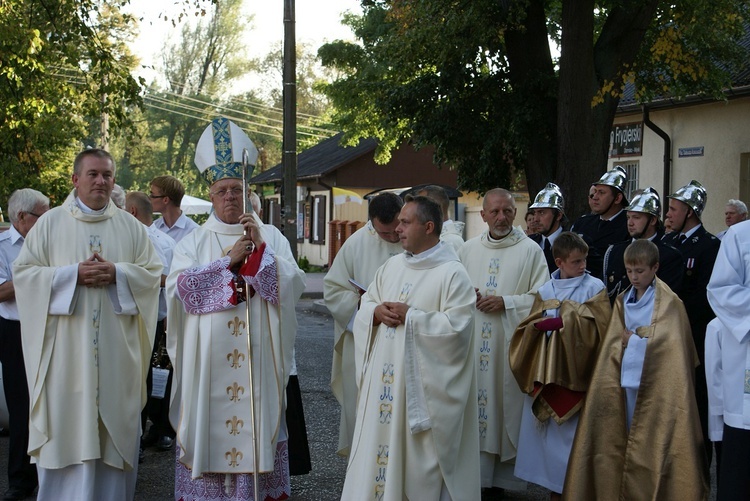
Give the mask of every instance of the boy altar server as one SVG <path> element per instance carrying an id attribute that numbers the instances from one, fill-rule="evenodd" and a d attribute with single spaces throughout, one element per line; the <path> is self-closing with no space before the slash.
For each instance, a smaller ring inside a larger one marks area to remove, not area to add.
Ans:
<path id="1" fill-rule="evenodd" d="M 605 330 L 611 311 L 603 282 L 585 273 L 588 246 L 580 236 L 570 232 L 562 232 L 551 247 L 556 267 L 552 279 L 539 288 L 531 313 L 518 327 L 510 343 L 510 361 L 512 370 L 521 390 L 527 394 L 524 403 L 515 473 L 518 478 L 540 485 L 552 491 L 552 499 L 559 499 L 563 487 L 568 459 L 579 417 L 579 412 L 592 374 L 601 336 Z"/>
<path id="2" fill-rule="evenodd" d="M 655 277 L 659 256 L 657 246 L 646 240 L 637 240 L 626 249 L 624 257 L 627 273 L 633 287 L 616 298 L 612 317 L 602 344 L 572 449 L 563 493 L 564 499 L 654 499 L 665 500 L 708 499 L 708 470 L 694 390 L 694 369 L 698 363 L 697 353 L 691 337 L 688 319 L 683 304 L 665 283 Z"/>

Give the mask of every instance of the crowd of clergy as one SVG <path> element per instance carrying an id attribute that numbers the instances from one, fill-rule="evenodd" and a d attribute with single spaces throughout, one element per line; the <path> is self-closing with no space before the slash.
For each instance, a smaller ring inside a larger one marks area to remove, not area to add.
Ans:
<path id="1" fill-rule="evenodd" d="M 627 196 L 627 173 L 617 166 L 592 184 L 588 196 L 590 211 L 569 225 L 561 188 L 550 182 L 535 196 L 526 215 L 526 229 L 514 225 L 517 211 L 513 193 L 499 187 L 485 192 L 481 213 L 486 229 L 464 242 L 463 223 L 449 219 L 449 198 L 440 186 L 423 186 L 404 198 L 385 192 L 369 201 L 367 223 L 343 243 L 324 279 L 324 299 L 335 323 L 331 388 L 341 407 L 337 452 L 348 459 L 342 500 L 491 500 L 534 483 L 550 491 L 550 499 L 709 499 L 709 465 L 715 460 L 719 500 L 750 499 L 750 339 L 750 224 L 744 202 L 729 199 L 725 212 L 728 229 L 715 237 L 700 222 L 708 194 L 696 180 L 669 194 L 664 222 L 660 195 L 651 186 Z M 115 184 L 116 166 L 109 152 L 92 147 L 74 159 L 71 195 L 57 208 L 41 192 L 26 188 L 14 191 L 7 204 L 11 227 L 0 235 L 0 360 L 10 423 L 7 499 L 70 500 L 132 500 L 144 447 L 175 451 L 175 501 L 285 499 L 292 497 L 290 476 L 311 471 L 294 348 L 297 325 L 295 306 L 306 284 L 286 238 L 274 226 L 262 223 L 260 199 L 246 187 L 259 153 L 244 131 L 224 117 L 208 124 L 196 146 L 195 165 L 208 186 L 213 212 L 200 227 L 179 209 L 185 187 L 173 176 L 154 177 L 147 193 L 125 192 Z"/>
<path id="2" fill-rule="evenodd" d="M 706 230 L 701 221 L 708 193 L 696 180 L 668 195 L 666 217 L 662 222 L 662 199 L 651 186 L 626 197 L 627 173 L 616 167 L 592 183 L 588 196 L 591 212 L 568 224 L 562 190 L 551 182 L 535 196 L 526 215 L 527 230 L 513 225 L 517 210 L 512 193 L 500 188 L 487 191 L 480 214 L 487 227 L 480 235 L 461 244 L 459 224 L 448 219 L 449 198 L 437 187 L 422 188 L 404 201 L 394 195 L 382 194 L 370 201 L 368 223 L 345 241 L 326 276 L 324 294 L 335 328 L 331 387 L 341 406 L 338 453 L 349 458 L 343 499 L 501 499 L 505 490 L 525 490 L 529 482 L 549 489 L 551 499 L 707 499 L 710 491 L 709 466 L 715 457 L 719 499 L 749 499 L 750 452 L 743 368 L 750 367 L 748 306 L 750 251 L 739 245 L 730 261 L 721 259 L 729 237 L 737 247 L 748 210 L 739 199 L 726 202 L 726 244 Z M 412 216 L 415 209 L 423 232 L 439 236 L 415 246 Z M 422 197 L 435 201 L 443 218 L 440 225 L 428 216 Z M 474 291 L 473 306 L 466 303 L 466 278 L 454 268 L 457 257 Z M 718 292 L 720 272 L 735 287 Z M 728 327 L 737 346 L 726 352 Z M 459 441 L 472 440 L 473 453 Z M 468 366 L 476 379 L 464 378 Z M 453 248 L 457 254 L 448 258 L 446 248 Z"/>

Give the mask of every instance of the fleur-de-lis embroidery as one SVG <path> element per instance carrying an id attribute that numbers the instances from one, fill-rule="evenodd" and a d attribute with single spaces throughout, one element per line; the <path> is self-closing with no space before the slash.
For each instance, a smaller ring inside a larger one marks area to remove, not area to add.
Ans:
<path id="1" fill-rule="evenodd" d="M 499 271 L 499 258 L 491 258 L 489 264 L 488 269 L 488 273 L 491 275 L 496 275 Z"/>
<path id="2" fill-rule="evenodd" d="M 394 371 L 392 363 L 385 363 L 383 367 L 381 380 L 385 384 L 392 384 L 394 380 Z"/>
<path id="3" fill-rule="evenodd" d="M 489 360 L 489 355 L 483 354 L 481 355 L 480 356 L 480 371 L 486 372 L 488 370 Z"/>
<path id="4" fill-rule="evenodd" d="M 237 435 L 241 432 L 238 430 L 244 427 L 244 421 L 236 416 L 232 416 L 232 419 L 226 421 L 226 427 L 229 428 L 229 433 L 232 435 Z"/>
<path id="5" fill-rule="evenodd" d="M 99 309 L 94 309 L 94 311 L 92 317 L 92 327 L 97 331 L 99 330 L 100 324 L 100 313 L 101 313 Z"/>
<path id="6" fill-rule="evenodd" d="M 485 339 L 488 339 L 492 337 L 492 326 L 491 322 L 483 322 L 481 332 L 481 337 Z"/>
<path id="7" fill-rule="evenodd" d="M 377 464 L 382 466 L 387 465 L 388 461 L 389 453 L 389 445 L 379 445 L 376 455 L 377 458 L 376 461 Z"/>
<path id="8" fill-rule="evenodd" d="M 413 284 L 409 283 L 405 283 L 403 286 L 399 295 L 399 302 L 405 302 L 409 294 Z"/>
<path id="9" fill-rule="evenodd" d="M 385 478 L 385 471 L 379 471 L 378 477 L 377 475 L 376 481 L 382 482 L 375 485 L 375 490 L 374 497 L 375 501 L 382 501 L 384 498 L 384 494 L 385 484 L 384 486 Z M 382 474 L 382 481 L 380 479 Z M 381 468 L 380 470 L 385 470 Z"/>
<path id="10" fill-rule="evenodd" d="M 225 459 L 227 459 L 230 467 L 238 467 L 240 463 L 244 456 L 242 452 L 233 447 L 231 450 L 225 453 Z"/>
<path id="11" fill-rule="evenodd" d="M 487 423 L 484 421 L 480 421 L 479 426 L 479 434 L 481 438 L 486 437 L 487 429 Z"/>
<path id="12" fill-rule="evenodd" d="M 389 327 L 386 327 L 385 335 L 386 339 L 394 339 L 395 337 L 396 329 L 397 328 L 388 326 Z"/>
<path id="13" fill-rule="evenodd" d="M 382 403 L 384 404 L 380 404 L 379 410 L 380 410 L 379 420 L 381 424 L 388 424 L 391 422 L 392 414 L 392 405 L 387 403 Z"/>
<path id="14" fill-rule="evenodd" d="M 478 405 L 483 407 L 487 405 L 488 401 L 488 391 L 485 389 L 483 389 L 478 391 Z"/>
<path id="15" fill-rule="evenodd" d="M 230 401 L 235 401 L 235 402 L 240 400 L 240 394 L 244 394 L 244 386 L 239 386 L 237 382 L 232 382 L 234 383 L 226 388 L 226 392 L 230 397 Z"/>
<path id="16" fill-rule="evenodd" d="M 231 334 L 236 337 L 242 335 L 241 329 L 246 329 L 246 323 L 238 317 L 234 317 L 234 319 L 228 322 L 228 328 L 232 330 Z"/>
<path id="17" fill-rule="evenodd" d="M 230 367 L 236 369 L 241 367 L 240 361 L 244 361 L 246 358 L 245 354 L 240 352 L 235 348 L 232 353 L 227 354 L 227 359 L 230 363 Z"/>
<path id="18" fill-rule="evenodd" d="M 90 235 L 90 239 L 89 246 L 91 253 L 102 253 L 102 244 L 100 235 Z"/>

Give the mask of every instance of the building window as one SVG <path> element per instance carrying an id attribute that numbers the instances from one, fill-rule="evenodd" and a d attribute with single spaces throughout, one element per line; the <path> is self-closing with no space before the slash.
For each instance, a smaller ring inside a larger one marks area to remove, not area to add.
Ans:
<path id="1" fill-rule="evenodd" d="M 326 195 L 317 195 L 312 198 L 312 208 L 311 223 L 312 225 L 310 239 L 311 243 L 323 245 L 325 244 L 326 223 Z"/>
<path id="2" fill-rule="evenodd" d="M 633 193 L 637 190 L 639 185 L 638 179 L 639 161 L 630 161 L 628 162 L 614 162 L 613 166 L 620 166 L 625 170 L 628 179 L 625 190 L 626 199 L 631 200 Z"/>

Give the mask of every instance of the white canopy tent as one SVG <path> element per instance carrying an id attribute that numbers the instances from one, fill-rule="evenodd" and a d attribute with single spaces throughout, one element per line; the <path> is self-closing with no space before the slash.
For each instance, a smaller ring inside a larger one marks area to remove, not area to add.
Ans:
<path id="1" fill-rule="evenodd" d="M 197 214 L 210 214 L 212 211 L 212 206 L 211 202 L 195 197 L 185 195 L 182 200 L 180 207 L 184 214 L 188 215 Z"/>

